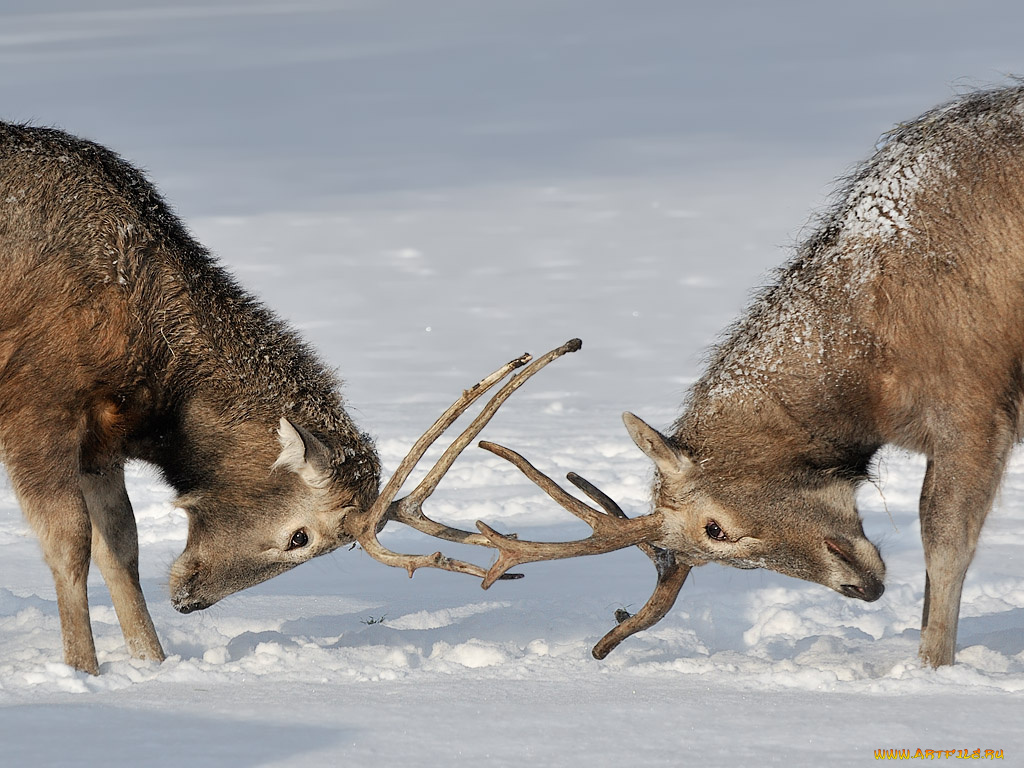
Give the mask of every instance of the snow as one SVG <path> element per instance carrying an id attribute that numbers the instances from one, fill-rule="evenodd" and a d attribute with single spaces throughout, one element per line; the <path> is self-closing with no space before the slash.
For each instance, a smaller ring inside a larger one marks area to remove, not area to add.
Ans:
<path id="1" fill-rule="evenodd" d="M 525 349 L 537 354 L 579 335 L 583 350 L 551 365 L 510 400 L 482 436 L 516 449 L 553 477 L 577 470 L 635 513 L 647 511 L 650 464 L 631 444 L 618 417 L 627 408 L 659 427 L 671 423 L 707 349 L 800 238 L 837 179 L 870 154 L 878 136 L 972 84 L 1003 82 L 1002 73 L 1024 71 L 1018 33 L 1024 10 L 1009 1 L 974 7 L 927 2 L 853 4 L 575 0 L 389 0 L 168 4 L 8 0 L 0 5 L 0 101 L 5 119 L 57 125 L 110 146 L 146 170 L 194 231 L 245 284 L 302 331 L 345 380 L 350 416 L 374 436 L 387 469 L 462 389 Z M 859 500 L 869 534 L 889 565 L 885 595 L 870 605 L 770 572 L 696 568 L 669 616 L 597 663 L 589 649 L 612 625 L 615 608 L 637 609 L 653 589 L 653 568 L 638 551 L 521 568 L 527 577 L 482 591 L 468 576 L 391 570 L 356 551 L 338 551 L 193 615 L 174 613 L 167 598 L 167 568 L 185 544 L 185 520 L 152 470 L 130 467 L 129 488 L 139 519 L 143 584 L 169 660 L 159 666 L 129 660 L 102 580 L 89 581 L 101 676 L 93 678 L 63 667 L 53 583 L 6 482 L 0 486 L 0 736 L 3 765 L 492 765 L 862 765 L 880 748 L 1002 750 L 1011 762 L 1024 751 L 1020 721 L 1024 683 L 1024 460 L 1014 459 L 965 586 L 956 666 L 933 672 L 915 661 L 924 574 L 915 505 L 924 468 L 919 456 L 887 451 Z M 553 539 L 587 533 L 501 459 L 471 447 L 428 503 L 431 514 L 464 527 L 481 517 L 500 529 Z M 434 551 L 422 535 L 387 529 L 383 542 L 404 552 Z M 446 545 L 445 553 L 486 562 L 486 553 Z"/>
<path id="2" fill-rule="evenodd" d="M 909 147 L 901 142 L 891 142 L 883 151 L 887 156 L 885 162 L 877 162 L 875 170 L 855 182 L 845 203 L 848 210 L 842 219 L 844 237 L 854 240 L 883 241 L 911 229 L 914 203 L 919 189 L 924 186 L 933 187 L 940 180 L 954 174 L 937 150 Z"/>

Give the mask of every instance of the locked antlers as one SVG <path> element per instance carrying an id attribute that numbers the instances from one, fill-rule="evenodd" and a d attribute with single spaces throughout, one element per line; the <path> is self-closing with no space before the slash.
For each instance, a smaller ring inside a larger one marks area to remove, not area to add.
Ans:
<path id="1" fill-rule="evenodd" d="M 660 512 L 629 519 L 616 502 L 588 481 L 573 472 L 566 477 L 600 508 L 595 508 L 572 496 L 518 453 L 494 443 L 481 442 L 479 446 L 512 463 L 559 504 L 591 527 L 593 534 L 586 539 L 564 542 L 523 541 L 514 535 L 503 535 L 481 521 L 477 523 L 479 534 L 447 526 L 424 515 L 422 507 L 449 468 L 513 392 L 546 365 L 565 354 L 581 349 L 580 339 L 573 339 L 533 361 L 529 353 L 514 359 L 469 389 L 416 441 L 369 510 L 346 521 L 346 530 L 371 557 L 385 564 L 406 569 L 411 577 L 418 568 L 429 567 L 479 576 L 485 589 L 499 579 L 519 578 L 508 569 L 526 563 L 604 553 L 636 545 L 653 561 L 657 571 L 657 584 L 650 600 L 634 615 L 624 614 L 616 626 L 593 647 L 594 658 L 603 659 L 626 638 L 655 624 L 671 609 L 691 568 L 678 560 L 675 552 L 655 545 L 662 535 L 663 521 Z M 439 551 L 425 555 L 399 554 L 382 546 L 376 536 L 388 521 L 400 522 L 438 539 L 496 549 L 500 555 L 489 570 L 444 555 Z M 395 496 L 430 446 L 475 402 L 515 370 L 465 430 L 453 441 L 418 486 L 408 495 L 396 501 Z M 635 417 L 627 414 L 627 427 Z"/>
<path id="2" fill-rule="evenodd" d="M 400 554 L 387 549 L 377 540 L 377 534 L 389 520 L 400 522 L 435 537 L 458 543 L 490 547 L 490 541 L 483 535 L 449 527 L 427 517 L 422 510 L 422 505 L 461 452 L 479 433 L 513 392 L 549 363 L 565 354 L 579 350 L 583 343 L 578 339 L 574 339 L 532 361 L 528 353 L 509 362 L 463 393 L 414 444 L 369 510 L 346 521 L 347 531 L 371 557 L 385 564 L 407 569 L 411 578 L 417 568 L 429 567 L 487 577 L 487 571 L 479 566 L 447 557 L 438 551 L 428 555 L 414 555 Z M 409 495 L 396 501 L 395 496 L 429 447 L 475 402 L 513 371 L 520 369 L 500 388 L 471 423 L 448 448 L 422 481 Z M 507 578 L 519 577 L 508 573 Z"/>

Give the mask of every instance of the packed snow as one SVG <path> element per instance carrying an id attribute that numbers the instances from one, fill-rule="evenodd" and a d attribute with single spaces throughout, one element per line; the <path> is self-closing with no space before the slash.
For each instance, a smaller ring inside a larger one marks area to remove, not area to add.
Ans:
<path id="1" fill-rule="evenodd" d="M 194 232 L 243 283 L 302 331 L 344 379 L 349 414 L 376 439 L 386 471 L 461 390 L 523 351 L 540 353 L 578 335 L 584 348 L 543 370 L 504 406 L 482 437 L 515 448 L 553 478 L 579 471 L 636 515 L 648 511 L 651 464 L 629 441 L 618 414 L 629 409 L 658 427 L 671 424 L 708 348 L 803 236 L 837 179 L 870 154 L 879 135 L 970 85 L 1004 82 L 1003 73 L 1024 71 L 1019 36 L 1024 9 L 1006 1 L 976 7 L 926 2 L 850 4 L 577 0 L 324 0 L 175 6 L 119 0 L 0 2 L 0 118 L 58 126 L 108 145 L 147 171 Z M 94 678 L 63 666 L 53 582 L 5 479 L 0 491 L 0 764 L 136 766 L 459 765 L 863 765 L 880 749 L 1000 751 L 1011 765 L 1024 753 L 1024 457 L 1015 457 L 964 588 L 956 666 L 923 669 L 916 658 L 924 576 L 916 506 L 925 464 L 915 455 L 887 450 L 859 498 L 866 529 L 889 566 L 885 596 L 870 605 L 778 574 L 708 566 L 694 570 L 671 614 L 597 663 L 589 649 L 614 623 L 615 609 L 639 609 L 654 587 L 654 569 L 638 550 L 519 568 L 526 576 L 482 591 L 473 577 L 389 569 L 356 550 L 335 552 L 193 615 L 174 613 L 165 587 L 169 565 L 185 545 L 186 521 L 158 476 L 142 464 L 129 467 L 129 487 L 139 523 L 143 584 L 168 660 L 158 665 L 129 659 L 103 580 L 94 572 L 89 590 L 101 675 Z M 580 537 L 588 532 L 506 463 L 474 446 L 458 461 L 427 505 L 429 514 L 464 528 L 478 519 L 532 538 Z M 433 552 L 437 543 L 390 526 L 381 540 L 401 552 Z M 487 551 L 444 545 L 444 552 L 487 564 Z"/>

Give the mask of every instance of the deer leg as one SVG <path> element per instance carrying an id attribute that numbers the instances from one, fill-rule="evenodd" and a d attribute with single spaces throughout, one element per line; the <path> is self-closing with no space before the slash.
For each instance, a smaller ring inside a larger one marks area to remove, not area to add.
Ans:
<path id="1" fill-rule="evenodd" d="M 77 482 L 77 469 L 80 450 L 75 425 L 68 424 L 62 408 L 55 413 L 40 409 L 25 409 L 6 414 L 0 432 L 8 475 L 25 517 L 37 535 L 44 558 L 51 570 L 54 580 L 62 635 L 64 662 L 70 666 L 94 675 L 99 672 L 89 614 L 87 587 L 91 549 L 91 525 L 86 504 Z"/>
<path id="2" fill-rule="evenodd" d="M 140 583 L 138 566 L 139 554 L 136 520 L 124 485 L 124 475 L 122 467 L 115 467 L 100 473 L 82 473 L 79 481 L 92 524 L 92 557 L 99 567 L 110 593 L 128 650 L 133 658 L 158 661 L 164 660 L 165 656 L 146 605 Z"/>
<path id="3" fill-rule="evenodd" d="M 18 473 L 8 466 L 24 515 L 37 533 L 44 557 L 52 572 L 55 583 L 65 664 L 94 675 L 99 674 L 99 669 L 90 622 L 87 592 L 87 581 L 90 559 L 91 527 L 85 502 L 77 489 L 45 489 L 36 484 L 19 483 Z"/>
<path id="4" fill-rule="evenodd" d="M 1010 440 L 995 438 L 982 449 L 973 450 L 962 445 L 956 455 L 944 454 L 930 457 L 921 494 L 920 515 L 926 570 L 926 576 L 919 655 L 926 664 L 935 667 L 952 664 L 954 660 L 962 587 L 969 566 L 973 558 L 982 526 L 995 497 L 1010 449 Z"/>

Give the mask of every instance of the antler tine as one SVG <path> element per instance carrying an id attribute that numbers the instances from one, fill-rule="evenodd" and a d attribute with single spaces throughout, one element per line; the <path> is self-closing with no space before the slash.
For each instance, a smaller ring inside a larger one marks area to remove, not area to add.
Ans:
<path id="1" fill-rule="evenodd" d="M 420 507 L 461 452 L 485 426 L 509 396 L 527 380 L 550 362 L 567 353 L 577 351 L 582 345 L 579 339 L 574 339 L 530 362 L 532 357 L 527 354 L 510 362 L 465 392 L 416 442 L 367 513 L 351 523 L 351 533 L 370 556 L 383 563 L 408 570 L 410 578 L 419 567 L 432 567 L 475 575 L 484 578 L 487 572 L 478 566 L 446 557 L 439 552 L 418 556 L 395 553 L 382 546 L 375 536 L 388 520 L 400 521 L 432 536 L 460 543 L 491 547 L 490 542 L 482 535 L 449 527 L 427 518 Z M 521 371 L 513 376 L 491 399 L 468 427 L 450 446 L 413 492 L 401 500 L 393 501 L 394 497 L 425 452 L 468 407 L 513 370 L 522 367 Z"/>
<path id="2" fill-rule="evenodd" d="M 603 514 L 593 509 L 575 497 L 569 494 L 550 478 L 541 472 L 520 454 L 510 449 L 495 443 L 485 441 L 481 441 L 478 446 L 508 461 L 518 468 L 522 473 L 550 496 L 560 505 L 575 516 L 593 527 L 601 525 Z"/>
<path id="3" fill-rule="evenodd" d="M 619 518 L 626 518 L 628 517 L 618 504 L 606 494 L 584 478 L 573 472 L 569 472 L 566 477 L 569 481 L 583 492 L 593 501 L 603 508 L 606 513 Z"/>
<path id="4" fill-rule="evenodd" d="M 434 422 L 414 444 L 400 463 L 371 508 L 369 516 L 379 518 L 375 524 L 383 521 L 387 508 L 422 457 L 429 448 L 473 403 L 514 370 L 528 364 L 532 359 L 532 355 L 526 353 L 510 361 L 467 390 Z"/>
<path id="5" fill-rule="evenodd" d="M 662 619 L 673 606 L 692 566 L 677 562 L 674 552 L 647 544 L 640 544 L 640 548 L 652 559 L 658 571 L 658 580 L 654 592 L 645 605 L 635 614 L 626 618 L 606 634 L 593 648 L 592 655 L 599 660 L 603 659 L 624 640 L 633 634 L 651 627 Z"/>
<path id="6" fill-rule="evenodd" d="M 560 486 L 538 470 L 519 454 L 505 447 L 490 442 L 480 442 L 481 447 L 509 461 L 557 502 L 592 528 L 593 534 L 586 539 L 566 542 L 545 542 L 527 541 L 501 534 L 482 522 L 477 522 L 477 527 L 499 553 L 499 558 L 489 570 L 482 586 L 486 589 L 510 568 L 524 563 L 604 553 L 630 546 L 648 543 L 661 534 L 662 518 L 657 512 L 637 518 L 629 518 L 611 501 L 618 514 L 609 509 L 608 513 L 599 512 L 566 492 Z M 583 480 L 588 487 L 594 487 Z"/>

